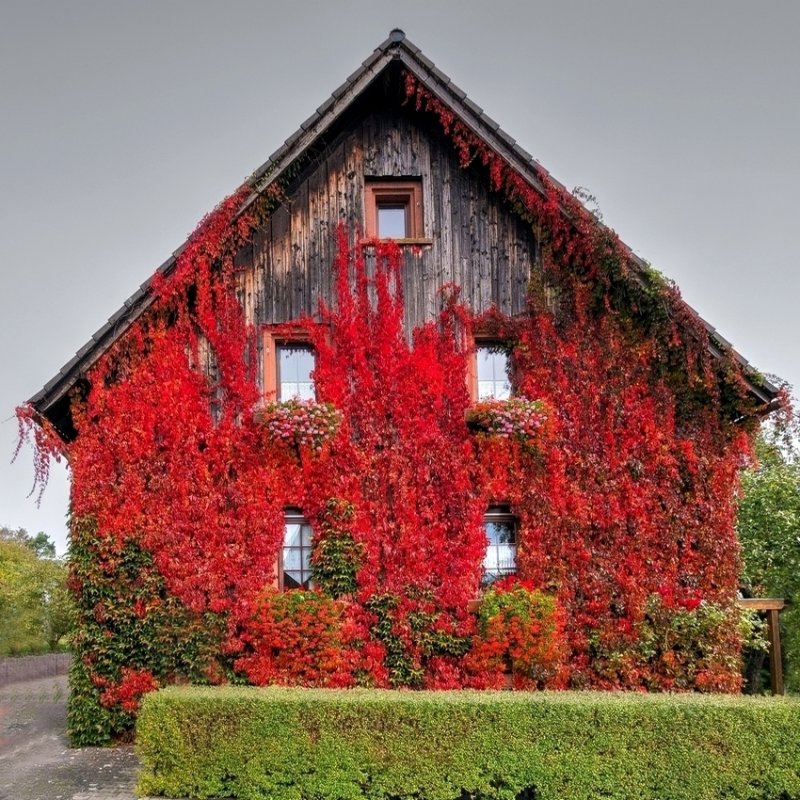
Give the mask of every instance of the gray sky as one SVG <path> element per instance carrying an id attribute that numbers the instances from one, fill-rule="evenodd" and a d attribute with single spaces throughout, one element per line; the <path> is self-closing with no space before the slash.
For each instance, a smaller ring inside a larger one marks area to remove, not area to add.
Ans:
<path id="1" fill-rule="evenodd" d="M 800 169 L 800 4 L 794 0 L 738 0 L 461 2 L 251 2 L 0 0 L 0 525 L 47 531 L 65 549 L 68 479 L 64 468 L 56 468 L 40 508 L 28 497 L 33 472 L 28 452 L 10 466 L 16 435 L 13 407 L 38 391 L 194 228 L 198 220 L 268 157 L 396 26 L 566 186 L 585 185 L 597 196 L 606 220 L 636 252 L 678 283 L 686 299 L 755 365 L 800 387 L 797 214 Z"/>

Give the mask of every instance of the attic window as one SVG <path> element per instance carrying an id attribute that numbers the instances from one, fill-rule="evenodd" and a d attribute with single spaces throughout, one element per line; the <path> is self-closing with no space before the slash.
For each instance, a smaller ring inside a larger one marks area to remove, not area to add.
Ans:
<path id="1" fill-rule="evenodd" d="M 424 228 L 422 208 L 422 187 L 420 179 L 405 179 L 403 180 L 368 181 L 365 186 L 365 219 L 366 235 L 371 238 L 403 240 L 418 240 L 424 237 Z"/>

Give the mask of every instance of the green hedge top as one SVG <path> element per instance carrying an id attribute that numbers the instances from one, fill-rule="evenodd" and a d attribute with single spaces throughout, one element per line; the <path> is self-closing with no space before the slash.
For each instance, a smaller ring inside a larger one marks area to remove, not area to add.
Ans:
<path id="1" fill-rule="evenodd" d="M 705 798 L 800 799 L 800 703 L 797 699 L 597 693 L 391 692 L 387 691 L 184 687 L 166 689 L 146 697 L 137 725 L 137 745 L 143 766 L 139 788 L 142 793 L 182 797 L 270 798 L 274 800 L 489 800 L 570 800 L 604 798 L 635 800 L 701 800 Z"/>

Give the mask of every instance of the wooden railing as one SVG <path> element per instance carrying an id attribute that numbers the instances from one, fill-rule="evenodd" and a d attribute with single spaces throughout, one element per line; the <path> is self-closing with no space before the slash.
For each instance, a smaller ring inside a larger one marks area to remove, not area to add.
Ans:
<path id="1" fill-rule="evenodd" d="M 778 613 L 784 606 L 784 600 L 779 598 L 744 598 L 738 600 L 738 605 L 743 608 L 766 613 L 770 648 L 770 673 L 772 693 L 776 695 L 784 695 L 784 687 L 780 636 L 778 620 Z"/>

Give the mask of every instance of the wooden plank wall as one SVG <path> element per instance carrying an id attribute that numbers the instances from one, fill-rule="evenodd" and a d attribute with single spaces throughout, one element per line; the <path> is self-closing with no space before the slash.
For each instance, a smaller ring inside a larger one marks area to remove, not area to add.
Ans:
<path id="1" fill-rule="evenodd" d="M 290 191 L 288 202 L 274 213 L 240 261 L 251 262 L 240 271 L 240 295 L 249 319 L 258 325 L 288 322 L 302 315 L 317 316 L 320 300 L 331 303 L 333 286 L 331 265 L 335 252 L 335 231 L 340 220 L 349 224 L 354 230 L 363 226 L 364 178 L 390 176 L 420 176 L 422 180 L 425 235 L 432 244 L 405 248 L 403 281 L 406 304 L 406 324 L 408 332 L 439 314 L 441 286 L 454 283 L 462 287 L 462 298 L 477 314 L 494 307 L 508 316 L 523 313 L 530 273 L 538 261 L 537 245 L 530 226 L 508 211 L 497 195 L 489 192 L 486 179 L 475 170 L 461 170 L 450 145 L 439 136 L 422 130 L 403 110 L 369 115 L 318 152 Z"/>

